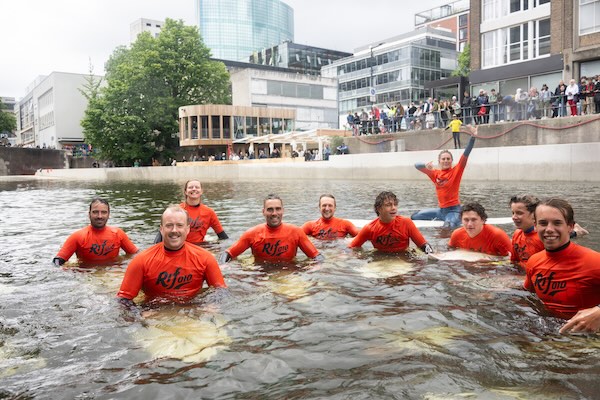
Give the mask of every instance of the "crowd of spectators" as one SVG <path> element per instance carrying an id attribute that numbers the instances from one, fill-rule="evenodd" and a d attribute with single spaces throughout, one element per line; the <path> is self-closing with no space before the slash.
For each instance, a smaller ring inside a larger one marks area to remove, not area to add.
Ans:
<path id="1" fill-rule="evenodd" d="M 373 106 L 368 112 L 365 108 L 359 113 L 347 113 L 347 128 L 353 130 L 353 136 L 395 132 L 403 130 L 416 130 L 438 128 L 445 129 L 455 115 L 465 124 L 485 124 L 512 121 L 519 121 L 583 115 L 600 114 L 600 75 L 592 77 L 582 77 L 579 84 L 572 78 L 567 85 L 562 79 L 552 91 L 545 83 L 540 89 L 533 87 L 526 89 L 518 88 L 515 93 L 502 94 L 493 89 L 488 92 L 482 89 L 476 95 L 465 91 L 461 102 L 454 96 L 450 99 L 429 98 L 423 101 L 412 102 L 406 107 L 399 103 L 391 106 L 387 104 L 380 108 Z"/>

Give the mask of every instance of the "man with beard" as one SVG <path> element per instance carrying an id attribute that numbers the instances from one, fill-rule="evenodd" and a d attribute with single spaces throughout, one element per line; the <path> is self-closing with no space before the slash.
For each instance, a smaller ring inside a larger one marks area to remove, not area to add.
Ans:
<path id="1" fill-rule="evenodd" d="M 258 225 L 243 233 L 239 240 L 235 243 L 220 256 L 219 261 L 223 263 L 235 258 L 250 247 L 255 259 L 271 262 L 290 261 L 294 259 L 299 247 L 309 258 L 318 259 L 323 258 L 301 228 L 290 224 L 286 224 L 282 222 L 284 210 L 281 198 L 271 193 L 264 199 L 262 211 L 267 224 Z"/>
<path id="2" fill-rule="evenodd" d="M 119 254 L 120 247 L 128 254 L 133 254 L 138 252 L 138 248 L 133 244 L 124 231 L 118 228 L 106 225 L 110 214 L 110 207 L 106 200 L 99 198 L 94 198 L 91 202 L 89 208 L 89 213 L 90 225 L 71 234 L 61 248 L 53 260 L 53 264 L 62 265 L 75 253 L 80 261 L 87 262 L 104 262 L 114 260 Z"/>
<path id="3" fill-rule="evenodd" d="M 315 221 L 307 221 L 302 227 L 303 231 L 308 235 L 323 240 L 333 240 L 345 237 L 349 235 L 353 237 L 357 235 L 359 231 L 350 221 L 334 217 L 334 215 L 336 208 L 336 201 L 333 195 L 329 194 L 324 194 L 320 196 L 319 203 L 319 208 L 321 212 L 321 218 Z"/>
<path id="4" fill-rule="evenodd" d="M 163 239 L 161 243 L 156 244 L 140 253 L 130 262 L 126 271 L 117 297 L 121 303 L 129 307 L 134 305 L 133 300 L 138 294 L 141 289 L 144 293 L 146 302 L 159 298 L 169 300 L 185 301 L 194 298 L 201 290 L 205 280 L 210 287 L 226 288 L 222 274 L 215 258 L 209 251 L 185 241 L 191 229 L 187 213 L 182 207 L 174 205 L 167 208 L 162 215 L 160 229 Z"/>

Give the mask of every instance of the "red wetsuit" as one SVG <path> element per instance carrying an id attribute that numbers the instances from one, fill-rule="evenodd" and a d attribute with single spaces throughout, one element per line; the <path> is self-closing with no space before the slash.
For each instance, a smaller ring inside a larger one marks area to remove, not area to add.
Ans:
<path id="1" fill-rule="evenodd" d="M 187 211 L 189 217 L 188 219 L 190 223 L 190 231 L 187 237 L 186 241 L 193 243 L 199 243 L 203 242 L 207 231 L 209 227 L 213 229 L 217 235 L 224 231 L 216 214 L 213 209 L 210 208 L 203 204 L 199 204 L 198 206 L 193 206 L 184 202 L 179 205 Z"/>
<path id="2" fill-rule="evenodd" d="M 524 268 L 528 259 L 534 254 L 545 249 L 539 237 L 537 231 L 533 229 L 527 233 L 520 229 L 516 229 L 513 235 L 512 240 L 511 262 L 515 263 Z"/>
<path id="3" fill-rule="evenodd" d="M 421 247 L 427 242 L 414 223 L 411 219 L 399 216 L 395 216 L 394 220 L 388 223 L 384 223 L 378 218 L 363 227 L 358 234 L 349 245 L 350 248 L 359 247 L 369 239 L 372 243 L 375 249 L 385 252 L 401 252 L 406 250 L 409 245 L 409 240 L 413 241 L 417 247 Z"/>
<path id="4" fill-rule="evenodd" d="M 205 249 L 186 243 L 182 248 L 175 251 L 167 250 L 162 243 L 156 244 L 137 255 L 129 264 L 126 271 L 117 297 L 133 300 L 137 296 L 140 290 L 144 291 L 146 301 L 159 297 L 172 299 L 187 300 L 196 296 L 201 289 L 205 280 L 209 286 L 220 287 L 226 287 L 220 269 L 214 256 Z"/>
<path id="5" fill-rule="evenodd" d="M 262 224 L 250 229 L 243 234 L 238 241 L 231 246 L 227 251 L 233 259 L 242 253 L 250 247 L 255 258 L 268 261 L 291 261 L 296 255 L 298 247 L 310 258 L 315 258 L 319 253 L 318 251 L 300 227 L 283 223 L 274 229 L 266 224 Z"/>
<path id="6" fill-rule="evenodd" d="M 547 308 L 558 316 L 567 319 L 571 318 L 580 310 L 593 307 L 600 304 L 600 253 L 570 242 L 567 247 L 558 251 L 549 252 L 545 250 L 532 255 L 529 259 L 526 266 L 527 273 L 524 284 L 525 289 L 534 292 Z"/>
<path id="7" fill-rule="evenodd" d="M 302 227 L 303 231 L 308 235 L 323 240 L 332 240 L 345 237 L 346 235 L 355 236 L 358 234 L 359 230 L 350 221 L 334 217 L 327 219 L 321 218 L 315 221 L 307 221 Z"/>
<path id="8" fill-rule="evenodd" d="M 439 206 L 440 208 L 444 208 L 453 206 L 460 205 L 459 193 L 461 180 L 468 158 L 463 153 L 457 165 L 447 170 L 437 170 L 439 169 L 430 170 L 426 168 L 419 168 L 419 170 L 427 175 L 435 185 Z"/>
<path id="9" fill-rule="evenodd" d="M 449 242 L 449 246 L 498 256 L 506 256 L 510 254 L 511 250 L 511 242 L 507 234 L 502 230 L 494 226 L 484 224 L 482 231 L 478 235 L 473 238 L 469 237 L 464 227 L 461 227 L 453 231 Z"/>
<path id="10" fill-rule="evenodd" d="M 88 225 L 88 226 L 75 232 L 68 237 L 56 256 L 66 261 L 75 253 L 78 259 L 85 262 L 100 262 L 112 260 L 118 256 L 121 247 L 127 254 L 132 254 L 137 252 L 138 248 L 133 244 L 124 231 L 119 228 L 108 226 L 98 229 Z"/>

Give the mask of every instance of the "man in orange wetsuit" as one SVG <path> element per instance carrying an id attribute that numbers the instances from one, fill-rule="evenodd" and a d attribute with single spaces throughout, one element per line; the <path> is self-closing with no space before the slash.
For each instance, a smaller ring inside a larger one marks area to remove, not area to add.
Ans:
<path id="1" fill-rule="evenodd" d="M 439 208 L 424 209 L 412 214 L 411 219 L 416 220 L 439 220 L 444 221 L 444 227 L 450 228 L 454 228 L 460 225 L 460 204 L 459 193 L 462 176 L 470 153 L 473 148 L 477 134 L 476 130 L 472 130 L 472 135 L 457 165 L 452 167 L 453 158 L 452 153 L 448 150 L 443 150 L 438 157 L 439 169 L 434 168 L 432 162 L 426 164 L 422 163 L 416 163 L 415 166 L 418 170 L 426 174 L 434 184 L 438 200 Z"/>
<path id="2" fill-rule="evenodd" d="M 160 228 L 163 238 L 163 242 L 156 244 L 140 253 L 130 262 L 126 271 L 117 297 L 123 305 L 134 306 L 133 300 L 142 289 L 146 302 L 157 298 L 172 300 L 188 300 L 194 297 L 201 291 L 204 281 L 211 287 L 222 288 L 226 287 L 219 267 L 216 260 L 212 254 L 204 249 L 185 241 L 190 229 L 187 212 L 179 206 L 170 206 L 162 213 Z"/>
<path id="3" fill-rule="evenodd" d="M 229 238 L 225 232 L 214 210 L 205 205 L 201 201 L 201 197 L 203 193 L 202 187 L 200 181 L 196 180 L 188 180 L 185 184 L 183 189 L 185 200 L 180 205 L 188 214 L 190 226 L 190 232 L 187 238 L 187 241 L 195 244 L 199 244 L 203 242 L 208 228 L 212 228 L 217 235 L 219 239 L 224 240 Z M 155 239 L 155 243 L 161 242 L 162 238 L 159 232 Z"/>
<path id="4" fill-rule="evenodd" d="M 370 240 L 374 248 L 383 252 L 402 252 L 408 249 L 410 239 L 418 247 L 426 253 L 433 253 L 432 249 L 411 219 L 397 215 L 398 200 L 395 194 L 391 192 L 384 191 L 379 194 L 375 201 L 374 208 L 378 218 L 363 227 L 358 234 L 349 245 L 350 249 L 360 247 L 368 240 Z"/>
<path id="5" fill-rule="evenodd" d="M 110 207 L 106 200 L 99 198 L 94 198 L 91 202 L 89 208 L 89 215 L 90 225 L 73 233 L 67 239 L 52 262 L 57 265 L 62 265 L 75 253 L 80 261 L 87 262 L 104 262 L 114 260 L 119 254 L 121 248 L 128 254 L 136 253 L 138 249 L 127 236 L 124 231 L 118 228 L 106 225 L 110 214 Z"/>
<path id="6" fill-rule="evenodd" d="M 513 196 L 510 200 L 509 204 L 511 208 L 512 220 L 517 228 L 513 234 L 512 239 L 511 262 L 518 265 L 524 269 L 527 261 L 531 255 L 543 250 L 544 247 L 535 229 L 535 222 L 534 213 L 539 201 L 537 197 L 529 195 L 524 195 L 520 196 Z"/>
<path id="7" fill-rule="evenodd" d="M 286 224 L 282 222 L 284 210 L 282 199 L 278 195 L 269 194 L 264 201 L 262 211 L 267 223 L 258 225 L 244 233 L 237 242 L 221 254 L 219 261 L 223 263 L 235 258 L 250 247 L 255 259 L 272 262 L 293 260 L 299 247 L 309 258 L 319 259 L 323 258 L 301 228 L 290 224 Z"/>
<path id="8" fill-rule="evenodd" d="M 461 213 L 461 218 L 463 226 L 455 230 L 452 234 L 449 242 L 449 246 L 498 256 L 508 256 L 511 251 L 511 242 L 507 234 L 497 227 L 485 224 L 487 219 L 487 215 L 483 206 L 476 202 L 472 202 L 463 205 Z"/>
<path id="9" fill-rule="evenodd" d="M 332 240 L 345 237 L 349 235 L 353 237 L 357 235 L 359 231 L 350 221 L 334 217 L 334 215 L 336 208 L 336 201 L 333 195 L 329 194 L 324 194 L 320 196 L 319 203 L 319 208 L 321 212 L 321 218 L 315 221 L 307 221 L 302 227 L 303 231 L 308 235 L 323 240 Z"/>
<path id="10" fill-rule="evenodd" d="M 539 203 L 535 211 L 536 229 L 545 249 L 531 256 L 526 265 L 527 274 L 524 283 L 524 288 L 534 293 L 555 316 L 570 320 L 560 329 L 560 333 L 577 332 L 598 332 L 600 328 L 600 253 L 570 242 L 570 234 L 575 225 L 573 210 L 569 203 L 561 199 L 549 199 Z"/>

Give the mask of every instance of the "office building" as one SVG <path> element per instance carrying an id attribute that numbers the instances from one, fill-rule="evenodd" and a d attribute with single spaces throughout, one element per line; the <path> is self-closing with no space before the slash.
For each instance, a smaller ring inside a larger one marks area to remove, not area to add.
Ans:
<path id="1" fill-rule="evenodd" d="M 322 77 L 338 79 L 339 106 L 338 110 L 340 121 L 344 121 L 348 112 L 356 112 L 370 107 L 399 102 L 406 106 L 411 102 L 426 99 L 427 93 L 424 86 L 426 82 L 449 77 L 457 64 L 456 38 L 451 32 L 426 27 L 414 31 L 356 49 L 353 56 L 339 60 L 322 68 Z"/>
<path id="2" fill-rule="evenodd" d="M 139 34 L 143 32 L 150 32 L 151 36 L 156 38 L 164 25 L 164 21 L 154 20 L 143 18 L 137 20 L 130 24 L 130 42 L 132 43 L 136 41 Z"/>
<path id="3" fill-rule="evenodd" d="M 249 58 L 249 63 L 286 68 L 302 74 L 316 75 L 320 75 L 322 67 L 340 59 L 353 55 L 350 53 L 327 49 L 293 43 L 288 41 L 253 53 Z"/>
<path id="4" fill-rule="evenodd" d="M 280 0 L 195 0 L 196 10 L 196 19 L 200 33 L 205 45 L 211 49 L 212 58 L 235 61 L 247 61 L 253 52 L 274 46 L 284 42 L 294 40 L 294 14 L 292 8 Z"/>
<path id="5" fill-rule="evenodd" d="M 469 41 L 469 32 L 470 0 L 459 0 L 415 14 L 415 29 L 426 27 L 430 27 L 443 30 L 447 30 L 451 32 L 456 36 L 457 50 L 462 52 L 465 46 Z"/>
<path id="6" fill-rule="evenodd" d="M 47 76 L 38 77 L 34 83 L 30 85 L 27 94 L 16 104 L 17 124 L 17 143 L 26 147 L 32 147 L 60 149 L 84 143 L 83 129 L 80 124 L 88 104 L 87 100 L 80 91 L 87 82 L 90 75 L 59 72 L 53 72 Z M 97 81 L 103 78 L 100 76 L 93 76 Z"/>

